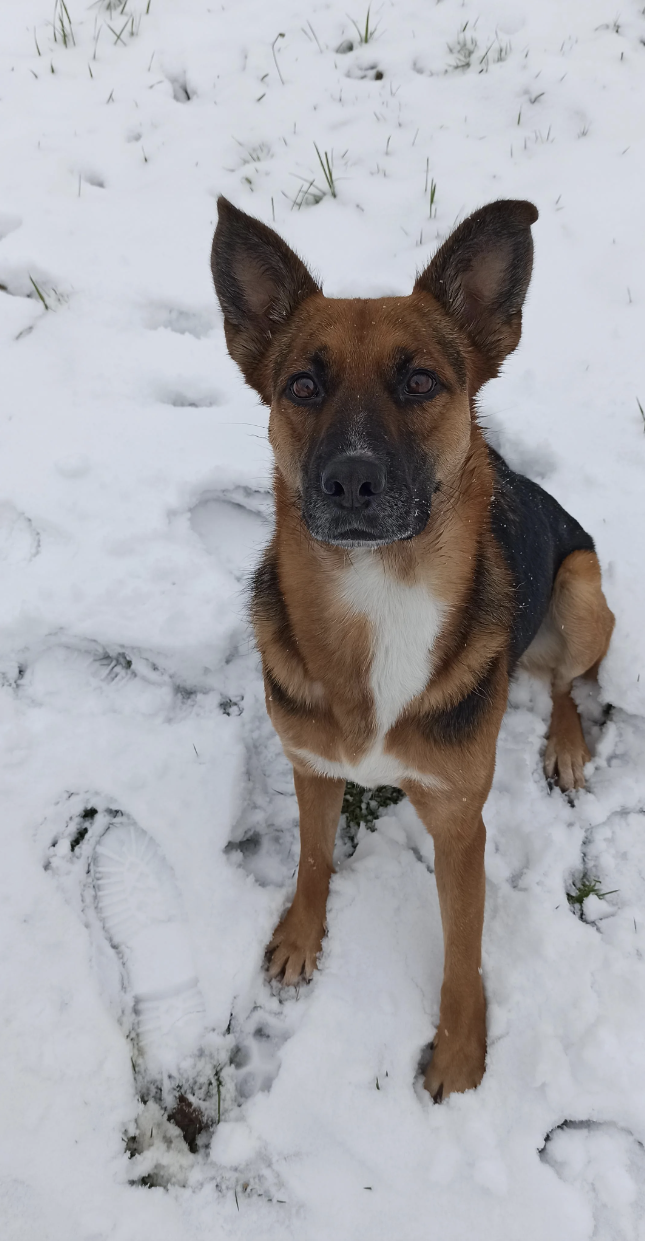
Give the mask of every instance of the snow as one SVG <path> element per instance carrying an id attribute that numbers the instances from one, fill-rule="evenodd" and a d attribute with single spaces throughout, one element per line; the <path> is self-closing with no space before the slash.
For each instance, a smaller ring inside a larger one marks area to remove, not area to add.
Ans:
<path id="1" fill-rule="evenodd" d="M 3 402 L 0 417 L 0 776 L 2 864 L 0 875 L 0 1219 L 8 1241 L 198 1241 L 215 1238 L 320 1241 L 551 1239 L 626 1241 L 645 1237 L 645 675 L 642 477 L 645 465 L 642 206 L 645 88 L 645 15 L 634 1 L 542 0 L 385 1 L 371 11 L 377 34 L 362 47 L 344 5 L 326 0 L 151 1 L 56 3 L 56 40 L 50 0 L 4 0 L 0 54 L 0 340 Z M 582 686 L 579 697 L 595 755 L 586 790 L 571 804 L 545 787 L 540 765 L 549 705 L 544 688 L 523 675 L 513 687 L 489 803 L 484 973 L 489 1006 L 489 1065 L 481 1088 L 435 1107 L 420 1088 L 417 1067 L 437 1020 L 443 950 L 430 844 L 407 801 L 389 808 L 352 848 L 341 838 L 321 970 L 310 987 L 281 998 L 262 978 L 263 949 L 292 892 L 298 852 L 296 807 L 288 767 L 265 715 L 259 671 L 245 616 L 245 578 L 270 530 L 270 463 L 264 411 L 227 357 L 208 266 L 217 193 L 275 226 L 323 277 L 329 295 L 402 293 L 458 218 L 497 196 L 527 197 L 537 204 L 536 261 L 520 347 L 482 397 L 482 421 L 509 461 L 545 486 L 593 532 L 617 626 L 597 697 Z M 91 909 L 90 839 L 71 849 L 82 809 L 121 810 L 151 836 L 171 868 L 180 893 L 208 1023 L 201 1077 L 222 1077 L 220 1125 L 192 1156 L 154 1099 L 141 1108 L 119 965 Z M 314 145 L 333 158 L 337 196 L 327 195 Z M 566 900 L 583 873 L 599 881 L 580 909 Z M 139 1153 L 125 1153 L 139 1121 Z"/>

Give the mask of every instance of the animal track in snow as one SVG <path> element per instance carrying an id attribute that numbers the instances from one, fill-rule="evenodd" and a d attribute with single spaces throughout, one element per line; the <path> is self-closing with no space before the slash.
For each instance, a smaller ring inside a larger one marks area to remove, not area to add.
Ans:
<path id="1" fill-rule="evenodd" d="M 8 263 L 0 264 L 0 290 L 14 297 L 25 298 L 39 302 L 43 309 L 52 310 L 66 303 L 68 294 L 60 290 L 60 281 L 54 282 L 54 278 L 42 270 L 37 263 L 29 268 Z"/>
<path id="2" fill-rule="evenodd" d="M 376 62 L 364 63 L 358 62 L 350 66 L 345 76 L 357 80 L 374 80 L 379 81 L 384 78 L 384 72 Z"/>
<path id="3" fill-rule="evenodd" d="M 9 234 L 15 231 L 22 226 L 22 218 L 12 213 L 0 212 L 0 241 L 4 240 Z"/>
<path id="4" fill-rule="evenodd" d="M 109 649 L 94 641 L 72 638 L 32 649 L 22 657 L 20 679 L 13 687 L 32 703 L 51 704 L 58 711 L 74 713 L 90 688 L 95 709 L 100 711 L 106 705 L 123 712 L 149 717 L 158 712 L 166 719 L 182 717 L 192 710 L 202 694 L 208 694 L 217 687 L 206 676 L 199 687 L 186 684 L 169 669 L 161 667 L 147 655 L 135 650 Z"/>
<path id="5" fill-rule="evenodd" d="M 562 1181 L 576 1189 L 586 1199 L 593 1195 L 594 1241 L 631 1241 L 639 1235 L 645 1210 L 645 1151 L 642 1145 L 632 1134 L 612 1123 L 600 1123 L 592 1121 L 567 1121 L 548 1134 L 540 1155 L 542 1162 L 550 1167 Z"/>
<path id="6" fill-rule="evenodd" d="M 269 538 L 270 528 L 266 516 L 236 499 L 206 493 L 190 510 L 190 526 L 201 541 L 207 552 L 217 557 L 240 580 L 256 565 Z"/>
<path id="7" fill-rule="evenodd" d="M 207 336 L 214 330 L 217 320 L 214 312 L 195 311 L 181 307 L 158 305 L 149 308 L 144 318 L 145 326 L 150 330 L 165 329 L 181 335 L 189 335 L 199 339 Z"/>
<path id="8" fill-rule="evenodd" d="M 157 399 L 160 403 L 180 408 L 213 408 L 222 403 L 222 397 L 211 389 L 207 389 L 196 384 L 191 391 L 186 391 L 187 385 L 163 388 L 157 395 Z"/>
<path id="9" fill-rule="evenodd" d="M 0 502 L 0 561 L 9 564 L 23 564 L 28 562 L 36 556 L 40 549 L 40 535 L 29 518 L 18 510 L 11 502 Z"/>
<path id="10" fill-rule="evenodd" d="M 294 992 L 277 995 L 266 985 L 260 1003 L 252 1009 L 246 1020 L 236 1027 L 234 1022 L 235 1044 L 230 1058 L 234 1069 L 237 1097 L 241 1104 L 259 1092 L 269 1090 L 278 1073 L 280 1065 L 279 1051 L 294 1031 L 294 1006 L 296 999 Z"/>
<path id="11" fill-rule="evenodd" d="M 186 103 L 195 97 L 196 92 L 192 87 L 188 85 L 186 71 L 173 73 L 165 72 L 165 76 L 171 87 L 174 100 L 180 103 Z"/>
<path id="12" fill-rule="evenodd" d="M 232 861 L 241 866 L 262 886 L 286 887 L 295 879 L 298 857 L 298 812 L 291 767 L 283 753 L 277 736 L 266 713 L 264 702 L 259 695 L 250 700 L 245 711 L 245 736 L 247 756 L 243 808 L 225 851 Z"/>
<path id="13" fill-rule="evenodd" d="M 102 176 L 93 168 L 86 167 L 77 170 L 77 174 L 81 182 L 95 188 L 106 189 L 106 183 Z"/>

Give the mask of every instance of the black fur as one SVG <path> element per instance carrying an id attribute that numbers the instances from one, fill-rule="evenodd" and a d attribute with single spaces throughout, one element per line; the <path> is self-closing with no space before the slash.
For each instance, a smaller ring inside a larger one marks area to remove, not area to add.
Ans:
<path id="1" fill-rule="evenodd" d="M 305 708 L 288 694 L 269 670 L 265 669 L 264 675 L 267 697 L 284 711 L 293 716 L 305 714 Z"/>
<path id="2" fill-rule="evenodd" d="M 495 474 L 495 485 L 491 509 L 491 523 L 493 535 L 501 549 L 512 576 L 514 589 L 513 613 L 509 661 L 511 670 L 535 637 L 547 612 L 556 575 L 564 559 L 576 550 L 595 550 L 593 539 L 547 492 L 530 480 L 512 470 L 497 452 L 489 448 Z"/>
<path id="3" fill-rule="evenodd" d="M 510 615 L 510 643 L 508 653 L 508 671 L 511 672 L 536 635 L 547 613 L 557 572 L 568 555 L 577 550 L 595 550 L 593 540 L 556 500 L 535 483 L 512 470 L 498 453 L 489 448 L 495 476 L 495 483 L 490 515 L 492 532 L 510 572 L 513 590 Z M 485 669 L 475 686 L 457 703 L 441 711 L 427 713 L 420 726 L 427 739 L 445 745 L 458 744 L 472 739 L 495 700 L 495 688 L 501 665 L 497 659 Z M 495 580 L 488 571 L 486 559 L 481 555 L 475 570 L 471 596 L 460 627 L 457 644 L 465 644 L 473 627 L 499 623 L 501 602 Z"/>
<path id="4" fill-rule="evenodd" d="M 250 594 L 252 619 L 261 618 L 270 621 L 275 627 L 279 640 L 289 651 L 296 647 L 280 583 L 277 561 L 270 546 L 253 575 Z"/>
<path id="5" fill-rule="evenodd" d="M 427 741 L 443 745 L 453 745 L 469 741 L 473 738 L 488 712 L 495 703 L 495 689 L 497 680 L 500 674 L 500 662 L 497 658 L 482 673 L 478 682 L 460 701 L 449 707 L 429 713 L 420 721 L 420 728 Z"/>
<path id="6" fill-rule="evenodd" d="M 269 549 L 254 574 L 251 587 L 251 611 L 253 619 L 260 618 L 267 620 L 274 626 L 276 638 L 290 655 L 297 655 L 297 648 L 280 584 L 277 562 Z M 303 715 L 307 708 L 291 697 L 269 669 L 264 667 L 264 678 L 267 697 L 291 715 Z"/>

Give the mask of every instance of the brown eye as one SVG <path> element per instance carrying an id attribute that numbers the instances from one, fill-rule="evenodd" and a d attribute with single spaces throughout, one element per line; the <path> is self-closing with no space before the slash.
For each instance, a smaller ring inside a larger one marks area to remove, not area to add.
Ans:
<path id="1" fill-rule="evenodd" d="M 435 377 L 430 371 L 419 369 L 412 372 L 408 378 L 404 390 L 407 395 L 420 396 L 430 395 L 437 385 L 437 381 Z"/>
<path id="2" fill-rule="evenodd" d="M 309 400 L 319 395 L 319 388 L 314 378 L 310 374 L 304 373 L 294 377 L 288 384 L 290 394 L 299 400 Z"/>

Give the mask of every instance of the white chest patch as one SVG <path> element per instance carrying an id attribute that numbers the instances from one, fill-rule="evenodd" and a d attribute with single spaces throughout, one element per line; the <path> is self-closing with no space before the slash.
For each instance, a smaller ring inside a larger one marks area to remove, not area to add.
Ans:
<path id="1" fill-rule="evenodd" d="M 431 674 L 434 644 L 443 624 L 447 608 L 423 585 L 402 585 L 385 571 L 377 551 L 358 549 L 352 553 L 352 564 L 344 573 L 341 594 L 350 614 L 363 614 L 370 622 L 372 642 L 370 679 L 377 722 L 377 734 L 371 748 L 358 762 L 329 760 L 308 750 L 296 750 L 297 754 L 317 773 L 329 777 L 353 780 L 367 788 L 385 784 L 397 784 L 406 779 L 418 781 L 428 787 L 442 787 L 442 781 L 429 772 L 420 773 L 395 756 L 384 752 L 385 736 L 410 701 L 423 690 Z"/>
<path id="2" fill-rule="evenodd" d="M 351 612 L 365 615 L 370 623 L 372 634 L 372 661 L 370 677 L 379 734 L 383 736 L 396 721 L 407 704 L 424 689 L 431 672 L 433 647 L 443 624 L 446 608 L 426 586 L 418 584 L 408 586 L 400 583 L 385 571 L 377 551 L 358 549 L 353 554 L 353 564 L 345 571 L 341 594 Z"/>

